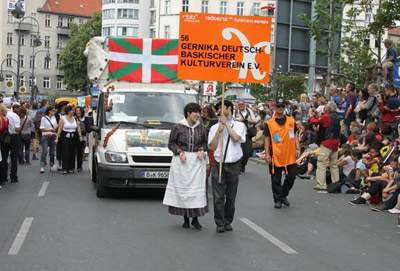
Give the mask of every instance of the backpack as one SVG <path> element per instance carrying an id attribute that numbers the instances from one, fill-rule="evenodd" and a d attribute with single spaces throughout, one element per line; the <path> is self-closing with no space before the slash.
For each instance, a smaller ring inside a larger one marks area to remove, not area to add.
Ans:
<path id="1" fill-rule="evenodd" d="M 41 133 L 40 128 L 41 120 L 42 118 L 45 114 L 45 112 L 43 112 L 37 111 L 37 112 L 34 119 L 34 124 L 35 128 L 38 133 Z"/>
<path id="2" fill-rule="evenodd" d="M 341 186 L 345 184 L 345 181 L 338 181 L 336 182 L 332 182 L 327 185 L 327 192 L 330 193 L 341 193 Z"/>
<path id="3" fill-rule="evenodd" d="M 380 147 L 380 154 L 382 158 L 382 160 L 380 164 L 380 169 L 381 169 L 385 166 L 390 164 L 391 158 L 394 151 L 398 149 L 398 141 L 396 140 L 385 146 L 384 145 L 381 149 Z"/>

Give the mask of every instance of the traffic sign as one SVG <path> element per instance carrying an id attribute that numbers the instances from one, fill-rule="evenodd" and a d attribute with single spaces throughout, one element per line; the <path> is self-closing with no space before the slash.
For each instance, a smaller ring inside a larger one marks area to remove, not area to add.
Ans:
<path id="1" fill-rule="evenodd" d="M 215 96 L 216 94 L 216 86 L 217 86 L 216 82 L 205 82 L 203 86 L 203 95 L 208 96 Z"/>

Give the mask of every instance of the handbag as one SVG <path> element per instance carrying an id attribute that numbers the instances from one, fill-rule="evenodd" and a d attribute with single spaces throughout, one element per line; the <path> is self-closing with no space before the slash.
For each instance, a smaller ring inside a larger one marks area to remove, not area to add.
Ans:
<path id="1" fill-rule="evenodd" d="M 84 150 L 85 155 L 86 154 L 89 154 L 89 148 L 87 145 Z"/>

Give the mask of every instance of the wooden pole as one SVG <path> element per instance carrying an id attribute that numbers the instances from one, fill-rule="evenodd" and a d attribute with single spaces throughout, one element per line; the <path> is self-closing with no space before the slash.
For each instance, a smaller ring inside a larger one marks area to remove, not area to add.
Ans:
<path id="1" fill-rule="evenodd" d="M 225 133 L 221 133 L 220 136 L 220 159 L 219 172 L 219 176 L 218 183 L 222 183 L 222 167 L 224 151 L 223 144 L 223 134 Z M 224 110 L 225 92 L 225 82 L 223 82 L 222 85 L 222 96 L 221 109 L 220 114 L 223 115 L 224 115 Z"/>

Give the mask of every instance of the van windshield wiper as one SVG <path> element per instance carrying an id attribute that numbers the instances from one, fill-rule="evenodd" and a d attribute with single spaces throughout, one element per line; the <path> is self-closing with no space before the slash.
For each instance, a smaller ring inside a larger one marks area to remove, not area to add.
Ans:
<path id="1" fill-rule="evenodd" d="M 120 123 L 122 125 L 130 126 L 130 125 L 134 126 L 138 126 L 148 128 L 153 128 L 153 126 L 141 123 L 132 122 L 126 121 L 110 121 L 106 123 L 108 124 L 107 125 L 111 124 L 115 124 Z"/>

